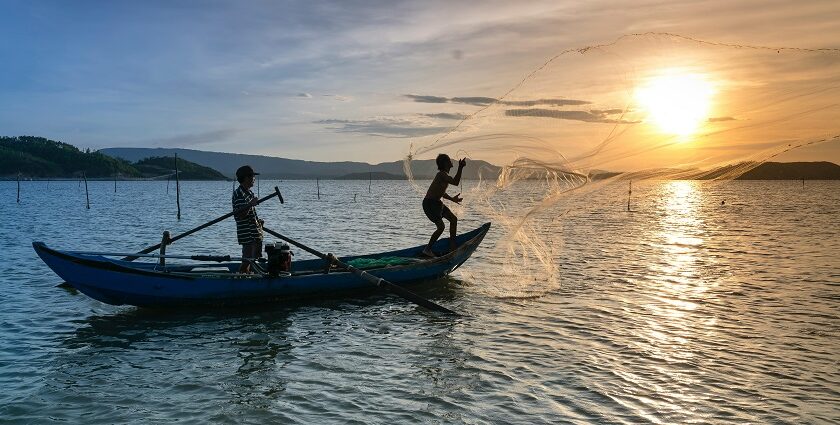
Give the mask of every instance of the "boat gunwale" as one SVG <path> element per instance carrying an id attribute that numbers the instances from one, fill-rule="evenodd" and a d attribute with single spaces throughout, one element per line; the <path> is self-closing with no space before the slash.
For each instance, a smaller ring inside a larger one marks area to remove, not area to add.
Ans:
<path id="1" fill-rule="evenodd" d="M 120 260 L 113 260 L 103 256 L 89 256 L 69 253 L 51 248 L 42 242 L 32 242 L 33 248 L 37 251 L 42 251 L 46 254 L 87 267 L 114 272 L 191 281 L 201 279 L 235 280 L 290 279 L 316 275 L 339 274 L 348 274 L 353 272 L 340 269 L 332 269 L 328 272 L 320 271 L 314 269 L 298 274 L 293 273 L 289 276 L 273 276 L 257 274 L 250 274 L 246 275 L 234 273 L 228 275 L 208 276 L 200 272 L 196 273 L 159 270 L 152 270 L 120 264 Z M 451 261 L 458 255 L 467 251 L 472 252 L 483 239 L 492 224 L 488 222 L 462 235 L 475 234 L 463 242 L 454 250 L 440 256 L 402 265 L 359 269 L 369 273 L 385 270 L 390 271 L 400 271 L 423 268 Z M 342 260 L 381 256 L 397 252 L 415 250 L 424 246 L 419 246 L 370 254 L 341 257 Z M 219 267 L 223 264 L 214 264 Z"/>

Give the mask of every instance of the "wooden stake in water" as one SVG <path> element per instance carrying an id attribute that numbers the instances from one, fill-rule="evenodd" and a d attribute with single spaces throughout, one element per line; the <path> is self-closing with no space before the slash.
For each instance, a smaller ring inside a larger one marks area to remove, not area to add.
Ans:
<path id="1" fill-rule="evenodd" d="M 175 166 L 176 188 L 176 196 L 177 214 L 177 218 L 179 221 L 181 217 L 180 202 L 179 176 L 177 158 L 177 153 L 175 153 Z"/>
<path id="2" fill-rule="evenodd" d="M 632 191 L 632 181 L 629 181 L 628 198 L 627 205 L 627 209 L 628 213 L 630 211 L 630 207 Z"/>
<path id="3" fill-rule="evenodd" d="M 371 192 L 372 175 L 372 172 L 369 172 L 369 195 Z"/>
<path id="4" fill-rule="evenodd" d="M 162 237 L 160 245 L 160 253 L 159 266 L 164 267 L 165 265 L 166 246 L 170 243 L 171 237 L 169 231 L 164 231 Z"/>
<path id="5" fill-rule="evenodd" d="M 18 172 L 17 177 L 17 202 L 19 205 L 20 201 L 20 178 L 21 174 L 22 173 Z"/>
<path id="6" fill-rule="evenodd" d="M 115 169 L 114 178 L 114 193 L 118 192 L 117 191 L 117 176 L 118 174 L 116 170 Z"/>
<path id="7" fill-rule="evenodd" d="M 317 198 L 320 199 L 320 189 L 319 180 L 320 179 L 316 178 L 317 192 Z"/>
<path id="8" fill-rule="evenodd" d="M 90 209 L 89 196 L 88 185 L 86 177 L 86 175 L 83 171 L 83 177 L 85 186 L 86 200 L 86 209 Z"/>

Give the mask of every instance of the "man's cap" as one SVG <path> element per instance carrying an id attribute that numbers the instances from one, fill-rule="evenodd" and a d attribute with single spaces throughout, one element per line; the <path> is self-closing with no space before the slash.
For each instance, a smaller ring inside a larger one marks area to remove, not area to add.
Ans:
<path id="1" fill-rule="evenodd" d="M 244 166 L 239 167 L 236 172 L 236 176 L 238 181 L 240 181 L 246 177 L 249 177 L 253 175 L 259 175 L 259 173 L 254 172 L 253 168 L 252 167 L 248 165 L 244 165 Z"/>

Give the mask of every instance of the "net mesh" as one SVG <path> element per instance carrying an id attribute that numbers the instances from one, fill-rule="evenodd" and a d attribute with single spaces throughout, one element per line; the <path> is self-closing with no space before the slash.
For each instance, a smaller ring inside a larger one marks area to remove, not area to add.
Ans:
<path id="1" fill-rule="evenodd" d="M 482 158 L 505 166 L 495 181 L 486 180 L 471 189 L 455 213 L 459 216 L 473 210 L 488 217 L 505 233 L 496 247 L 499 255 L 510 260 L 497 267 L 474 271 L 471 280 L 492 280 L 493 295 L 503 297 L 533 297 L 560 286 L 557 259 L 561 257 L 563 217 L 579 212 L 578 202 L 567 201 L 584 198 L 617 181 L 640 181 L 659 179 L 733 180 L 765 162 L 802 148 L 836 144 L 840 138 L 840 100 L 840 49 L 818 49 L 727 44 L 664 33 L 629 34 L 607 44 L 567 49 L 550 58 L 496 98 L 466 97 L 447 99 L 442 112 L 461 113 L 466 117 L 441 136 L 416 139 L 404 162 L 404 171 L 419 193 L 425 193 L 411 175 L 411 161 L 446 153 L 453 157 Z"/>

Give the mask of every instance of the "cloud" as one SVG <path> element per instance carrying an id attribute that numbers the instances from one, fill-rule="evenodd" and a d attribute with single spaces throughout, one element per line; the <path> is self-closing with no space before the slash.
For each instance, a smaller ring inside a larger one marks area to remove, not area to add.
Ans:
<path id="1" fill-rule="evenodd" d="M 374 136 L 399 138 L 420 137 L 443 133 L 449 130 L 449 127 L 429 125 L 428 120 L 415 120 L 404 118 L 381 117 L 367 120 L 352 120 L 330 119 L 315 121 L 316 124 L 325 124 L 327 128 L 339 133 L 360 133 Z"/>
<path id="2" fill-rule="evenodd" d="M 733 121 L 737 120 L 736 118 L 729 116 L 725 116 L 721 117 L 710 117 L 707 122 L 716 122 Z"/>
<path id="3" fill-rule="evenodd" d="M 445 103 L 449 102 L 449 99 L 445 97 L 432 96 L 424 95 L 420 95 L 406 94 L 404 96 L 417 102 L 422 103 Z"/>
<path id="4" fill-rule="evenodd" d="M 193 146 L 212 143 L 229 141 L 233 135 L 237 134 L 241 130 L 231 128 L 207 132 L 186 134 L 177 135 L 165 138 L 153 139 L 142 142 L 142 144 L 149 145 L 167 147 L 182 147 Z"/>
<path id="5" fill-rule="evenodd" d="M 515 101 L 505 101 L 499 102 L 505 105 L 512 106 L 533 106 L 538 105 L 561 106 L 572 105 L 576 106 L 581 105 L 591 104 L 591 102 L 582 100 L 568 99 L 535 99 L 537 100 Z"/>
<path id="6" fill-rule="evenodd" d="M 497 101 L 497 98 L 485 97 L 454 97 L 450 99 L 450 103 L 456 103 L 469 104 L 477 106 L 485 106 L 493 103 Z"/>
<path id="7" fill-rule="evenodd" d="M 354 99 L 352 97 L 335 94 L 325 94 L 321 96 L 328 97 L 330 97 L 336 100 L 342 102 L 346 102 L 351 101 Z"/>
<path id="8" fill-rule="evenodd" d="M 452 103 L 467 104 L 477 106 L 486 106 L 498 102 L 498 104 L 510 106 L 530 106 L 543 105 L 552 106 L 581 105 L 592 104 L 588 101 L 572 99 L 553 99 L 513 100 L 500 100 L 490 97 L 454 97 L 450 98 L 437 96 L 425 95 L 407 94 L 403 96 L 420 103 Z"/>
<path id="9" fill-rule="evenodd" d="M 450 120 L 461 120 L 465 119 L 470 115 L 461 113 L 430 113 L 421 115 L 432 118 Z"/>
<path id="10" fill-rule="evenodd" d="M 572 111 L 534 108 L 529 109 L 510 109 L 505 111 L 505 116 L 518 117 L 528 117 L 549 118 L 581 121 L 599 123 L 628 124 L 637 123 L 641 121 L 632 121 L 620 119 L 608 118 L 608 114 L 598 110 L 586 111 Z"/>
<path id="11" fill-rule="evenodd" d="M 605 110 L 591 109 L 590 112 L 597 115 L 611 115 L 620 114 L 625 112 L 625 110 L 619 109 L 609 109 Z"/>

